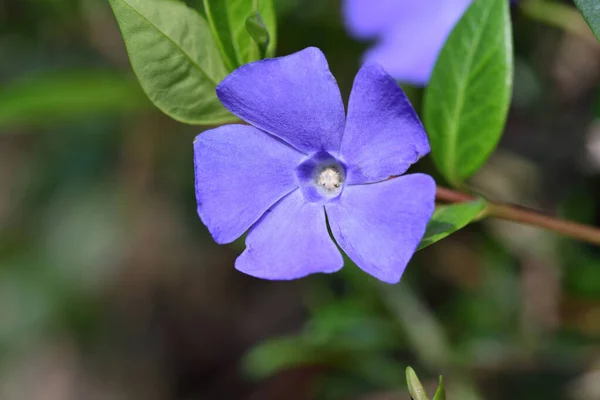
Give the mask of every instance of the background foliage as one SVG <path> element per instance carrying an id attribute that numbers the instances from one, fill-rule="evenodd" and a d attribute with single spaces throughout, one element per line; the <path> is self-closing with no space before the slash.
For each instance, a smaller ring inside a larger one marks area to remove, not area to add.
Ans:
<path id="1" fill-rule="evenodd" d="M 138 86 L 135 76 L 150 72 L 141 67 L 152 59 L 133 59 L 131 68 L 120 31 L 140 26 L 115 20 L 111 8 L 136 6 L 141 13 L 147 2 L 128 0 L 55 0 L 0 0 L 0 345 L 0 399 L 142 398 L 147 399 L 406 399 L 405 366 L 413 364 L 430 395 L 434 394 L 438 374 L 444 373 L 448 399 L 597 399 L 600 395 L 598 383 L 600 323 L 600 253 L 594 248 L 533 229 L 495 221 L 478 222 L 418 253 L 399 286 L 381 285 L 349 264 L 340 275 L 311 277 L 297 282 L 263 282 L 239 274 L 231 267 L 240 247 L 215 245 L 195 214 L 191 142 L 201 128 L 172 121 L 146 100 L 169 81 Z M 515 202 L 598 225 L 600 114 L 600 47 L 579 16 L 574 29 L 565 31 L 534 19 L 520 8 L 511 9 L 514 38 L 514 86 L 508 118 L 497 152 L 469 183 L 490 198 Z M 186 79 L 168 109 L 184 122 L 221 122 L 231 118 L 212 97 L 214 85 L 237 64 L 261 57 L 260 47 L 244 37 L 247 47 L 237 49 L 228 39 L 244 32 L 230 32 L 217 9 L 209 19 L 203 1 L 187 1 L 188 8 L 160 0 L 166 11 L 149 15 L 158 27 L 172 12 L 207 22 L 191 39 L 181 32 L 156 32 L 148 41 L 125 44 L 151 48 L 147 57 L 171 54 L 188 63 L 181 72 Z M 274 4 L 278 19 L 276 36 L 270 36 L 265 52 L 285 55 L 311 45 L 323 49 L 346 100 L 366 44 L 350 40 L 341 23 L 339 2 L 332 0 L 279 0 Z M 195 55 L 195 39 L 219 32 L 211 51 L 229 59 L 221 64 Z M 478 214 L 481 203 L 473 203 L 450 215 L 438 210 L 438 222 L 458 226 Z M 436 94 L 406 87 L 425 120 Z M 470 176 L 470 166 L 456 163 L 438 179 Z M 475 104 L 494 87 L 484 84 L 464 93 Z M 418 167 L 435 175 L 434 161 L 425 158 Z M 224 114 L 210 121 L 201 118 L 207 108 Z M 581 10 L 593 10 L 593 2 L 580 1 Z M 263 10 L 260 15 L 268 28 L 274 23 Z M 453 77 L 436 77 L 441 86 Z M 583 13 L 593 26 L 595 14 Z M 433 226 L 428 237 L 442 234 Z M 495 142 L 500 132 L 489 133 Z"/>

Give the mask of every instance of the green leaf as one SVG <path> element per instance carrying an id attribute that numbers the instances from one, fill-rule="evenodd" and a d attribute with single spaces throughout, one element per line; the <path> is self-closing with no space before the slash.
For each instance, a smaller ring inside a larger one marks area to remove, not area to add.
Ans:
<path id="1" fill-rule="evenodd" d="M 217 124 L 235 120 L 220 103 L 215 94 L 216 85 L 225 77 L 227 73 L 215 41 L 207 22 L 195 11 L 178 1 L 170 0 L 109 0 L 122 32 L 132 66 L 145 92 L 158 108 L 176 120 L 192 124 Z"/>
<path id="2" fill-rule="evenodd" d="M 306 325 L 303 336 L 306 343 L 311 343 L 316 346 L 324 346 L 330 351 L 336 351 L 347 353 L 353 351 L 365 351 L 383 349 L 396 349 L 403 344 L 398 339 L 398 333 L 394 322 L 377 314 L 372 307 L 366 306 L 364 300 L 348 299 L 342 300 L 338 299 L 315 310 Z"/>
<path id="3" fill-rule="evenodd" d="M 262 379 L 270 376 L 280 371 L 294 366 L 316 362 L 322 359 L 324 353 L 307 344 L 301 337 L 284 337 L 267 341 L 251 349 L 244 357 L 242 361 L 242 367 L 245 373 L 250 377 L 254 379 Z"/>
<path id="4" fill-rule="evenodd" d="M 428 400 L 426 393 L 420 381 L 415 372 L 411 367 L 406 367 L 406 378 L 410 395 L 413 400 Z"/>
<path id="5" fill-rule="evenodd" d="M 250 16 L 246 20 L 246 28 L 249 33 L 258 46 L 261 54 L 262 59 L 266 53 L 270 39 L 268 31 L 258 12 L 257 12 Z"/>
<path id="6" fill-rule="evenodd" d="M 597 0 L 574 0 L 577 7 L 581 12 L 584 18 L 591 28 L 598 40 L 600 40 L 600 2 Z"/>
<path id="7" fill-rule="evenodd" d="M 511 26 L 508 0 L 475 0 L 453 30 L 440 53 L 424 98 L 424 119 L 431 144 L 433 160 L 441 173 L 449 182 L 456 186 L 476 172 L 484 163 L 496 146 L 503 130 L 510 102 L 513 76 L 513 58 Z"/>
<path id="8" fill-rule="evenodd" d="M 418 250 L 422 249 L 440 240 L 461 229 L 476 218 L 485 208 L 486 202 L 482 198 L 474 201 L 449 205 L 438 206 L 429 222 L 424 236 L 419 245 Z"/>
<path id="9" fill-rule="evenodd" d="M 150 107 L 151 106 L 135 79 L 124 74 L 107 71 L 81 71 L 56 71 L 25 77 L 0 89 L 0 127 L 8 127 L 20 125 L 36 125 L 78 118 L 96 114 L 127 111 Z"/>
<path id="10" fill-rule="evenodd" d="M 207 17 L 221 53 L 227 67 L 230 71 L 244 64 L 261 59 L 265 55 L 272 56 L 275 50 L 276 24 L 273 0 L 203 0 Z M 267 34 L 268 39 L 264 51 L 261 51 L 260 45 L 253 33 L 257 33 L 257 26 L 248 27 L 248 18 L 254 18 L 256 23 L 257 16 Z"/>
<path id="11" fill-rule="evenodd" d="M 446 398 L 445 390 L 442 376 L 440 376 L 439 379 L 439 384 L 435 394 L 433 398 L 433 400 L 445 400 Z"/>

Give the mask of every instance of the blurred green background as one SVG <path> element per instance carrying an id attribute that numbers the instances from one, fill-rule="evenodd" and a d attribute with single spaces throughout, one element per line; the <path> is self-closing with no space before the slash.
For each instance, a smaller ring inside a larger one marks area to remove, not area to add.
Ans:
<path id="1" fill-rule="evenodd" d="M 286 282 L 261 281 L 235 272 L 232 263 L 244 245 L 216 246 L 197 216 L 193 185 L 192 140 L 202 129 L 176 123 L 151 106 L 132 75 L 118 27 L 106 0 L 0 0 L 0 400 L 142 399 L 147 400 L 244 399 L 346 399 L 379 400 L 408 399 L 403 369 L 411 364 L 432 394 L 439 374 L 444 374 L 450 400 L 489 399 L 600 399 L 600 250 L 532 228 L 494 220 L 476 224 L 416 254 L 399 286 L 382 285 L 350 264 L 339 274 Z M 471 181 L 474 188 L 493 199 L 514 202 L 590 224 L 600 224 L 600 46 L 591 35 L 567 33 L 513 9 L 516 57 L 514 94 L 509 120 L 500 146 L 487 166 Z M 325 52 L 346 100 L 366 44 L 351 40 L 343 28 L 338 0 L 278 0 L 279 56 L 315 45 Z M 406 88 L 419 107 L 420 90 Z M 418 167 L 433 172 L 426 159 Z"/>

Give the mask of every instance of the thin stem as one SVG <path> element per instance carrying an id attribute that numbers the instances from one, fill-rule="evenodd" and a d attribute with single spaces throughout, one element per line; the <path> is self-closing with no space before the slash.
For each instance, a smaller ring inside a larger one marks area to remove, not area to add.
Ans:
<path id="1" fill-rule="evenodd" d="M 472 196 L 472 195 L 461 192 L 456 191 L 443 187 L 437 186 L 436 195 L 436 200 L 447 203 L 453 203 L 466 202 L 476 200 L 476 197 Z"/>
<path id="2" fill-rule="evenodd" d="M 537 211 L 518 206 L 506 204 L 499 204 L 488 201 L 488 205 L 485 215 L 487 216 L 548 229 L 576 239 L 600 246 L 600 229 L 590 226 L 564 220 L 554 217 L 542 214 Z M 471 201 L 476 199 L 474 196 L 438 186 L 436 194 L 436 200 L 440 202 L 449 203 L 457 203 Z"/>

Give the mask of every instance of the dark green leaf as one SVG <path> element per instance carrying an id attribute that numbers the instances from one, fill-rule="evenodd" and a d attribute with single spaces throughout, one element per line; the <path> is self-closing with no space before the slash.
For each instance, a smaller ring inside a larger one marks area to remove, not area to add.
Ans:
<path id="1" fill-rule="evenodd" d="M 217 41 L 219 48 L 227 67 L 230 71 L 242 65 L 262 58 L 266 55 L 270 56 L 274 54 L 276 30 L 273 0 L 204 0 L 204 6 L 210 26 Z M 264 32 L 261 36 L 267 35 L 268 40 L 261 39 L 265 44 L 265 50 L 261 52 L 260 43 L 253 34 L 257 33 L 258 26 L 248 27 L 248 18 L 254 18 L 253 24 L 260 21 Z M 256 19 L 260 14 L 258 21 Z"/>
<path id="2" fill-rule="evenodd" d="M 93 114 L 124 111 L 152 107 L 134 78 L 121 74 L 105 71 L 57 71 L 28 77 L 14 82 L 0 89 L 0 127 L 44 124 L 83 117 Z"/>
<path id="3" fill-rule="evenodd" d="M 433 160 L 444 177 L 452 184 L 458 185 L 477 171 L 487 159 L 496 146 L 503 130 L 511 96 L 513 68 L 513 56 L 509 4 L 508 0 L 475 0 L 452 32 L 440 53 L 424 97 L 424 119 L 431 143 Z"/>
<path id="4" fill-rule="evenodd" d="M 333 365 L 340 369 L 349 373 L 359 381 L 363 380 L 364 382 L 377 387 L 395 387 L 399 386 L 399 377 L 401 377 L 403 372 L 403 368 L 396 358 L 393 357 L 391 352 L 380 352 L 359 351 L 351 353 L 347 352 L 338 356 L 339 362 Z M 343 399 L 356 399 L 356 391 L 353 396 L 343 397 Z M 339 400 L 342 397 L 332 397 Z"/>
<path id="5" fill-rule="evenodd" d="M 330 350 L 338 350 L 345 353 L 352 351 L 365 351 L 379 349 L 388 349 L 397 348 L 403 344 L 398 338 L 399 333 L 393 321 L 379 315 L 370 307 L 366 306 L 363 299 L 347 299 L 334 301 L 315 310 L 307 323 L 304 334 L 305 342 L 326 346 Z"/>
<path id="6" fill-rule="evenodd" d="M 242 362 L 243 368 L 246 374 L 255 379 L 261 379 L 272 375 L 282 370 L 293 366 L 315 362 L 321 359 L 323 353 L 318 351 L 313 347 L 305 343 L 302 337 L 286 337 L 284 338 L 272 339 L 253 348 L 246 354 Z"/>
<path id="7" fill-rule="evenodd" d="M 215 94 L 215 87 L 227 74 L 217 46 L 207 22 L 196 12 L 180 2 L 172 0 L 109 0 L 122 32 L 133 69 L 148 97 L 164 112 L 179 121 L 192 124 L 216 124 L 235 120 L 220 103 Z"/>
<path id="8" fill-rule="evenodd" d="M 442 376 L 440 376 L 439 380 L 439 384 L 435 394 L 433 398 L 433 400 L 445 400 L 446 398 L 445 390 Z"/>
<path id="9" fill-rule="evenodd" d="M 574 0 L 577 7 L 581 12 L 584 18 L 591 28 L 598 40 L 600 40 L 600 2 L 597 0 Z"/>
<path id="10" fill-rule="evenodd" d="M 486 203 L 482 198 L 474 201 L 470 202 L 447 205 L 437 207 L 427 227 L 426 232 L 418 248 L 420 250 L 440 240 L 461 229 L 476 218 L 480 212 L 484 210 Z"/>
<path id="11" fill-rule="evenodd" d="M 428 400 L 426 393 L 420 381 L 415 372 L 411 367 L 406 367 L 406 378 L 410 395 L 413 400 Z"/>

